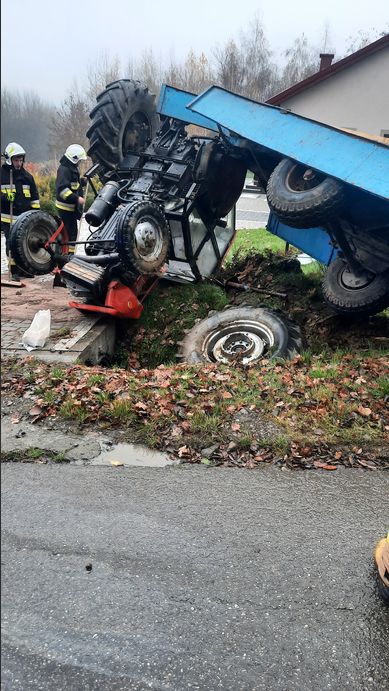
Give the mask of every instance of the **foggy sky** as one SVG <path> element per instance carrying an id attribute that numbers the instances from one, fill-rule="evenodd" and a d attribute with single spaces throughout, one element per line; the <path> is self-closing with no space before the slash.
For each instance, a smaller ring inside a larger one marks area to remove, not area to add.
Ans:
<path id="1" fill-rule="evenodd" d="M 2 88 L 36 91 L 46 102 L 59 103 L 64 99 L 76 80 L 80 88 L 85 82 L 89 66 L 104 55 L 120 58 L 123 74 L 130 58 L 137 59 L 144 50 L 152 48 L 156 58 L 165 66 L 171 57 L 182 62 L 191 47 L 197 55 L 203 51 L 210 58 L 215 47 L 224 45 L 229 38 L 238 38 L 241 30 L 247 31 L 256 13 L 261 19 L 276 62 L 280 61 L 284 51 L 303 31 L 311 44 L 321 51 L 325 25 L 329 27 L 329 42 L 326 47 L 327 52 L 338 52 L 338 60 L 345 51 L 348 39 L 360 31 L 389 30 L 389 0 L 371 0 L 361 3 L 350 0 L 282 0 L 198 0 L 189 3 L 184 0 L 80 0 L 78 4 L 47 0 L 1 0 L 2 29 Z"/>

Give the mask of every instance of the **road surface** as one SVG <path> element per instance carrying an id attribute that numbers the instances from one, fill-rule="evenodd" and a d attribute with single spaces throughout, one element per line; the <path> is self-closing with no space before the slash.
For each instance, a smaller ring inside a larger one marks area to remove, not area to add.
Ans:
<path id="1" fill-rule="evenodd" d="M 2 618 L 2 670 L 4 691 L 54 690 L 118 690 L 283 691 L 384 691 L 389 678 L 388 649 L 389 631 L 388 610 L 377 596 L 372 571 L 373 544 L 387 530 L 389 478 L 382 473 L 356 470 L 290 472 L 268 467 L 255 471 L 184 466 L 155 469 L 16 464 L 2 467 Z"/>

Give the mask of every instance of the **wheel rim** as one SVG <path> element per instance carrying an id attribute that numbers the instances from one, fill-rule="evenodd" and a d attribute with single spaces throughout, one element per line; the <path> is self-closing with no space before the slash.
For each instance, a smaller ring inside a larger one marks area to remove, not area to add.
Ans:
<path id="1" fill-rule="evenodd" d="M 245 365 L 254 363 L 263 357 L 275 344 L 274 336 L 270 329 L 265 325 L 258 322 L 240 321 L 236 321 L 212 331 L 204 340 L 202 349 L 204 357 L 209 361 L 227 364 L 233 361 L 238 361 Z"/>
<path id="2" fill-rule="evenodd" d="M 146 141 L 150 131 L 150 124 L 143 112 L 139 111 L 132 115 L 130 119 L 127 123 L 123 133 L 122 144 L 122 155 L 125 156 L 128 151 L 138 151 L 144 147 Z"/>
<path id="3" fill-rule="evenodd" d="M 286 178 L 286 185 L 289 190 L 294 193 L 301 193 L 318 187 L 323 181 L 325 177 L 314 170 L 301 165 L 296 164 L 290 170 Z"/>
<path id="4" fill-rule="evenodd" d="M 134 240 L 135 248 L 139 256 L 144 260 L 149 262 L 153 262 L 159 259 L 164 246 L 162 231 L 157 221 L 150 216 L 142 218 L 136 225 L 134 231 Z"/>
<path id="5" fill-rule="evenodd" d="M 340 272 L 340 283 L 343 288 L 349 291 L 353 291 L 360 290 L 367 287 L 371 284 L 375 277 L 373 275 L 369 276 L 367 274 L 360 276 L 355 275 L 346 265 Z"/>
<path id="6" fill-rule="evenodd" d="M 37 265 L 42 267 L 50 263 L 51 257 L 49 253 L 43 247 L 50 238 L 52 234 L 52 231 L 42 226 L 37 226 L 29 232 L 24 241 L 25 252 L 29 259 Z"/>

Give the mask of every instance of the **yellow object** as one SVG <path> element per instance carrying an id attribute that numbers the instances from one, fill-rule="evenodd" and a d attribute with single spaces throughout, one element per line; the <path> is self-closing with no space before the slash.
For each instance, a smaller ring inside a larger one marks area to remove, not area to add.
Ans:
<path id="1" fill-rule="evenodd" d="M 375 561 L 378 571 L 379 576 L 383 584 L 389 589 L 389 531 L 387 536 L 379 541 L 375 549 L 374 556 Z"/>

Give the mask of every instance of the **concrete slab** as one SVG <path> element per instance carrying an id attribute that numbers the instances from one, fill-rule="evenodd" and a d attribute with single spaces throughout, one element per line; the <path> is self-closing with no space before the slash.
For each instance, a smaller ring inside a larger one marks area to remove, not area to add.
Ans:
<path id="1" fill-rule="evenodd" d="M 29 327 L 36 312 L 41 309 L 51 309 L 51 332 L 50 337 L 44 347 L 30 352 L 37 358 L 45 361 L 69 364 L 80 362 L 88 364 L 99 364 L 105 356 L 113 355 L 116 336 L 116 320 L 98 316 L 86 316 L 67 305 L 71 297 L 67 288 L 53 287 L 53 274 L 29 279 L 23 279 L 24 287 L 16 289 L 12 287 L 1 287 L 1 336 L 2 356 L 25 357 L 28 353 L 22 343 L 22 334 Z"/>

